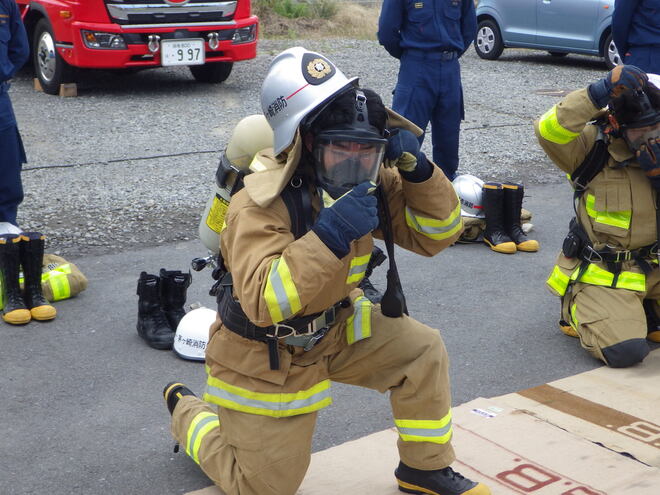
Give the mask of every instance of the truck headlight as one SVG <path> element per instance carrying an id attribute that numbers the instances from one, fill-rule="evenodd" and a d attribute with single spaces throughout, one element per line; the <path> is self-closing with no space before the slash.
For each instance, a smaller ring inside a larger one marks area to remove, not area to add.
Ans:
<path id="1" fill-rule="evenodd" d="M 116 33 L 95 32 L 93 31 L 82 30 L 81 32 L 84 43 L 88 48 L 97 49 L 126 49 L 126 45 L 125 41 L 121 35 Z"/>
<path id="2" fill-rule="evenodd" d="M 245 43 L 254 41 L 256 36 L 256 24 L 252 24 L 252 25 L 236 29 L 236 31 L 232 39 L 232 43 L 235 44 Z"/>

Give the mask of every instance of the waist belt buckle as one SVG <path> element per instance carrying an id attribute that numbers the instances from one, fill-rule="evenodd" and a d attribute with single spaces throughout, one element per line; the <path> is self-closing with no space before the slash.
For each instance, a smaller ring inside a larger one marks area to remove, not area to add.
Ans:
<path id="1" fill-rule="evenodd" d="M 306 345 L 303 347 L 304 351 L 309 351 L 326 335 L 330 328 L 331 327 L 327 326 L 321 328 L 314 333 L 310 338 Z"/>
<path id="2" fill-rule="evenodd" d="M 625 250 L 627 251 L 616 251 L 616 258 L 615 262 L 621 262 L 628 261 L 632 259 L 632 253 L 633 252 Z"/>
<path id="3" fill-rule="evenodd" d="M 586 254 L 583 252 L 584 259 L 589 262 L 592 263 L 602 262 L 603 260 L 602 256 L 595 250 L 590 246 L 586 246 L 584 249 L 585 252 L 586 250 Z"/>
<path id="4" fill-rule="evenodd" d="M 296 334 L 296 331 L 294 327 L 285 324 L 279 323 L 275 323 L 273 327 L 272 333 L 266 330 L 266 337 L 281 339 Z"/>

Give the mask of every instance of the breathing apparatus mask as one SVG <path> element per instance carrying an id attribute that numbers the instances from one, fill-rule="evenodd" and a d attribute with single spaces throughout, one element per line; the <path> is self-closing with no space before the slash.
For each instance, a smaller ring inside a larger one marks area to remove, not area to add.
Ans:
<path id="1" fill-rule="evenodd" d="M 641 90 L 628 91 L 610 102 L 610 111 L 618 128 L 616 134 L 624 139 L 629 147 L 634 152 L 638 152 L 643 144 L 647 145 L 651 139 L 660 139 L 660 90 L 647 82 L 647 90 Z"/>
<path id="2" fill-rule="evenodd" d="M 367 106 L 367 98 L 361 90 L 356 89 L 356 95 L 352 122 L 325 129 L 317 134 L 314 139 L 312 153 L 317 182 L 333 199 L 337 199 L 362 182 L 369 181 L 377 183 L 380 166 L 383 161 L 387 141 L 382 132 L 370 124 Z"/>

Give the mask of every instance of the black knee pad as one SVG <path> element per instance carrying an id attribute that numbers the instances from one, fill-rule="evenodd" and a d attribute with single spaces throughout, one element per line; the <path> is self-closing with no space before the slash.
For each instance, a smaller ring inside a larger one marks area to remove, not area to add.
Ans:
<path id="1" fill-rule="evenodd" d="M 640 362 L 647 356 L 650 350 L 649 346 L 645 339 L 630 339 L 602 349 L 602 352 L 609 366 L 617 368 L 622 368 L 631 366 Z"/>

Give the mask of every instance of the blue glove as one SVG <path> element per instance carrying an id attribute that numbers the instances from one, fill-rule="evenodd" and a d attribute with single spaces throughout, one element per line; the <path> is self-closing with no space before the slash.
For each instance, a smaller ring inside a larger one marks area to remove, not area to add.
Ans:
<path id="1" fill-rule="evenodd" d="M 376 186 L 373 182 L 363 182 L 341 197 L 331 206 L 322 209 L 312 229 L 326 246 L 340 259 L 349 254 L 351 242 L 362 237 L 375 229 L 378 225 L 377 198 L 372 194 Z"/>
<path id="2" fill-rule="evenodd" d="M 618 96 L 625 91 L 639 90 L 644 88 L 648 81 L 648 77 L 646 73 L 637 67 L 632 65 L 619 65 L 610 71 L 607 76 L 589 85 L 588 92 L 592 100 L 597 107 L 602 108 L 606 107 L 610 99 Z"/>
<path id="3" fill-rule="evenodd" d="M 419 140 L 412 132 L 405 129 L 394 129 L 389 137 L 385 153 L 386 165 L 395 165 L 399 170 L 403 178 L 411 182 L 422 182 L 427 179 L 432 175 L 432 168 L 425 156 L 420 150 Z"/>
<path id="4" fill-rule="evenodd" d="M 646 173 L 654 188 L 660 188 L 660 142 L 656 139 L 650 139 L 647 144 L 643 144 L 637 152 L 636 151 L 637 160 L 641 167 Z"/>

